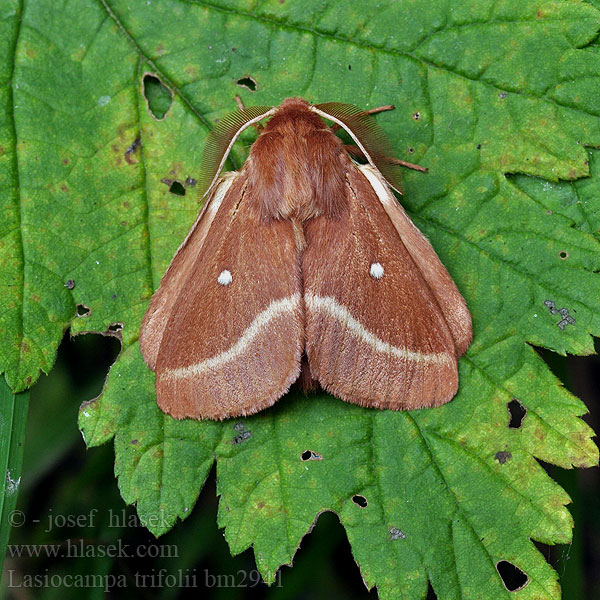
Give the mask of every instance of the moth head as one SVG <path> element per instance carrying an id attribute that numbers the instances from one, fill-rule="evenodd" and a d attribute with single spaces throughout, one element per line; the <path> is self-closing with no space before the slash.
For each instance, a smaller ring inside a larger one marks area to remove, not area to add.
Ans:
<path id="1" fill-rule="evenodd" d="M 197 190 L 201 200 L 213 187 L 233 145 L 245 129 L 268 117 L 272 117 L 264 132 L 275 131 L 285 119 L 290 123 L 304 123 L 317 129 L 323 129 L 321 118 L 333 121 L 347 132 L 359 147 L 370 164 L 381 173 L 393 189 L 402 194 L 398 166 L 390 163 L 389 158 L 394 155 L 394 151 L 384 131 L 372 117 L 359 108 L 351 104 L 331 103 L 312 105 L 302 98 L 293 97 L 284 100 L 279 107 L 261 106 L 250 107 L 235 111 L 222 118 L 206 138 Z"/>

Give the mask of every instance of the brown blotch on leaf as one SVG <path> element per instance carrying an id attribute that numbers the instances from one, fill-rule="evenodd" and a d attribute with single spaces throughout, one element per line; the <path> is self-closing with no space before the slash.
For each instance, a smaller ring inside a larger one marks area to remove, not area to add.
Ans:
<path id="1" fill-rule="evenodd" d="M 64 184 L 61 184 L 60 188 L 63 192 L 67 192 L 68 191 L 68 187 Z"/>
<path id="2" fill-rule="evenodd" d="M 508 460 L 512 459 L 512 454 L 508 451 L 500 451 L 495 454 L 494 458 L 501 464 L 505 464 Z"/>
<path id="3" fill-rule="evenodd" d="M 189 176 L 185 178 L 185 185 L 188 187 L 193 187 L 197 184 L 197 180 Z"/>
<path id="4" fill-rule="evenodd" d="M 129 442 L 133 445 L 136 445 L 138 442 L 138 440 L 136 439 L 134 439 Z"/>
<path id="5" fill-rule="evenodd" d="M 136 152 L 136 150 L 140 147 L 141 143 L 141 139 L 139 134 L 132 143 L 127 149 L 124 154 L 125 159 L 128 164 L 137 164 L 137 161 L 132 160 L 131 155 Z"/>

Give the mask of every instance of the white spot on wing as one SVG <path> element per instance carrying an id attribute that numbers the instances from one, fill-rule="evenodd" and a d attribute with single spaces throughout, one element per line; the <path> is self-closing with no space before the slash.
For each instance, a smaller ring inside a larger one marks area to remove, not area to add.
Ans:
<path id="1" fill-rule="evenodd" d="M 384 273 L 384 269 L 382 265 L 378 262 L 371 264 L 370 270 L 370 274 L 373 278 L 377 279 L 381 279 L 382 278 Z"/>
<path id="2" fill-rule="evenodd" d="M 274 301 L 253 320 L 234 345 L 219 354 L 194 364 L 187 366 L 164 370 L 164 376 L 169 378 L 180 379 L 201 373 L 214 368 L 219 368 L 224 364 L 234 360 L 243 353 L 260 331 L 274 319 L 285 313 L 292 313 L 300 306 L 301 295 L 298 293 L 293 295 Z"/>
<path id="3" fill-rule="evenodd" d="M 221 285 L 225 286 L 229 285 L 232 281 L 232 275 L 230 271 L 228 270 L 223 270 L 220 274 L 217 279 L 217 282 Z"/>
<path id="4" fill-rule="evenodd" d="M 352 316 L 348 310 L 331 296 L 323 297 L 307 293 L 304 298 L 306 306 L 310 311 L 320 310 L 328 314 L 338 321 L 346 326 L 346 331 L 352 334 L 362 342 L 366 343 L 377 351 L 413 361 L 438 364 L 447 364 L 452 362 L 452 356 L 445 352 L 435 353 L 425 353 L 411 350 L 405 347 L 398 347 L 384 341 L 367 329 L 357 320 Z"/>

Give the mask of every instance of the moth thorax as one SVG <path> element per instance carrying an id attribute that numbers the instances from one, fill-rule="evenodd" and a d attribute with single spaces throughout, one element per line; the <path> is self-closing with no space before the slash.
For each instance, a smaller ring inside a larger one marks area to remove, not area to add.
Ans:
<path id="1" fill-rule="evenodd" d="M 260 214 L 265 218 L 294 219 L 302 222 L 321 215 L 334 217 L 340 214 L 346 193 L 346 174 L 349 160 L 339 139 L 327 129 L 311 127 L 300 127 L 293 131 L 288 127 L 285 134 L 277 130 L 264 132 L 253 145 L 248 163 L 248 191 Z"/>

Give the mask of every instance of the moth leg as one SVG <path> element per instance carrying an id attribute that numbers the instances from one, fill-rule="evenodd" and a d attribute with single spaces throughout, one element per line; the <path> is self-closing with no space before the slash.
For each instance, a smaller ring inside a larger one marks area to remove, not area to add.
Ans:
<path id="1" fill-rule="evenodd" d="M 235 100 L 239 109 L 239 110 L 244 111 L 245 109 L 243 102 L 241 99 L 242 98 L 238 95 L 236 95 L 235 98 Z"/>
<path id="2" fill-rule="evenodd" d="M 237 104 L 240 111 L 244 111 L 245 109 L 243 102 L 240 96 L 236 94 L 235 99 L 235 100 Z M 256 123 L 252 125 L 259 133 L 263 130 L 264 127 L 262 123 Z"/>
<path id="3" fill-rule="evenodd" d="M 427 172 L 428 170 L 427 168 L 419 165 L 398 159 L 391 157 L 384 157 L 388 162 L 406 167 L 415 170 L 423 172 Z"/>
<path id="4" fill-rule="evenodd" d="M 390 111 L 395 109 L 395 105 L 386 105 L 382 106 L 367 110 L 363 111 L 362 115 L 363 114 L 368 115 L 376 114 L 380 112 Z"/>
<path id="5" fill-rule="evenodd" d="M 393 164 L 397 164 L 415 170 L 423 172 L 427 172 L 427 168 L 422 166 L 391 157 L 385 157 L 386 161 Z M 350 154 L 366 160 L 365 156 L 361 149 L 357 146 L 353 145 L 344 145 L 344 149 Z"/>

